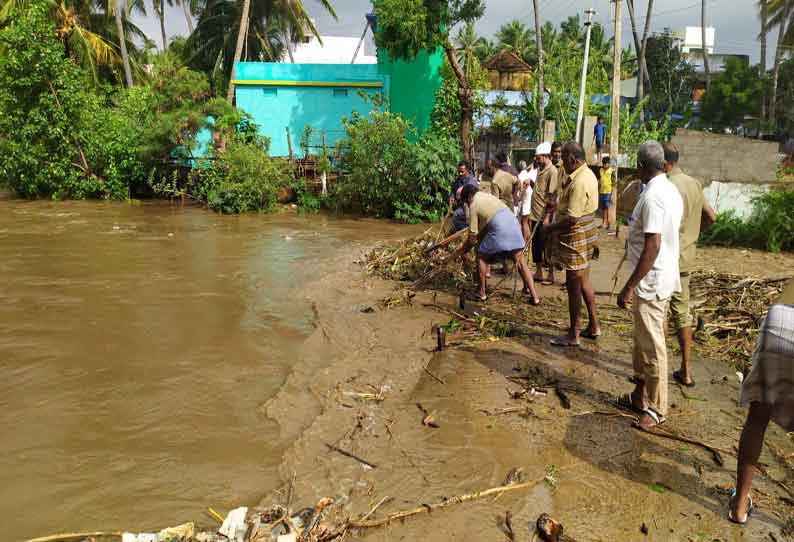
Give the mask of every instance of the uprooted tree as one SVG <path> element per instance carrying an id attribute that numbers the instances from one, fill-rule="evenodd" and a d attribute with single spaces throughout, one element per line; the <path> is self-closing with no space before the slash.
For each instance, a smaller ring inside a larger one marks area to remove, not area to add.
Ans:
<path id="1" fill-rule="evenodd" d="M 473 141 L 472 137 L 473 117 L 473 90 L 464 70 L 459 61 L 456 50 L 450 40 L 449 31 L 460 22 L 472 22 L 483 15 L 485 8 L 483 0 L 373 0 L 377 21 L 376 44 L 394 58 L 407 59 L 415 58 L 422 50 L 435 50 L 438 46 L 442 47 L 458 82 L 458 98 L 461 108 L 460 137 L 464 158 L 469 162 L 473 156 Z"/>

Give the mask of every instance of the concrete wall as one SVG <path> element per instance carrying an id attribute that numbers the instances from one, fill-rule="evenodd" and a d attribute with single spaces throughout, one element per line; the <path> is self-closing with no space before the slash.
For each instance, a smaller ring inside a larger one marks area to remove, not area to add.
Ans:
<path id="1" fill-rule="evenodd" d="M 389 92 L 389 76 L 380 73 L 377 65 L 301 64 L 244 62 L 236 64 L 236 102 L 239 107 L 253 116 L 262 134 L 271 138 L 270 154 L 274 156 L 287 156 L 289 152 L 286 135 L 286 128 L 290 128 L 293 154 L 301 156 L 299 144 L 301 132 L 307 124 L 313 128 L 313 145 L 320 145 L 321 131 L 329 148 L 345 135 L 342 123 L 343 117 L 348 117 L 355 111 L 366 116 L 373 107 L 359 95 L 359 90 L 368 95 Z"/>
<path id="2" fill-rule="evenodd" d="M 775 182 L 779 160 L 777 143 L 726 135 L 722 135 L 679 129 L 672 140 L 680 149 L 680 165 L 686 173 L 701 180 L 706 184 L 715 181 L 761 183 Z"/>

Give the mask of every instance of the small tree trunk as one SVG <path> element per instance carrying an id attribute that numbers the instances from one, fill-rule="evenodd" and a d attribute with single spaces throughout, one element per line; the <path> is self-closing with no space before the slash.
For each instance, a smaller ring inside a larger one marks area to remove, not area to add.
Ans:
<path id="1" fill-rule="evenodd" d="M 133 82 L 130 64 L 122 18 L 122 7 L 118 1 L 114 7 L 114 14 L 120 49 L 125 77 L 125 81 L 127 88 L 132 88 Z"/>
<path id="2" fill-rule="evenodd" d="M 189 33 L 192 34 L 194 30 L 194 26 L 192 16 L 190 9 L 190 5 L 189 0 L 181 0 L 181 2 L 185 16 Z"/>
<path id="3" fill-rule="evenodd" d="M 159 5 L 159 10 L 157 10 L 157 14 L 159 19 L 163 49 L 163 51 L 166 51 L 168 47 L 165 27 L 164 16 L 165 5 L 164 2 L 166 0 L 157 0 L 155 5 Z"/>
<path id="4" fill-rule="evenodd" d="M 761 35 L 760 33 L 761 48 L 759 68 L 759 76 L 765 79 L 766 75 L 767 38 L 768 8 L 767 0 L 761 0 Z M 767 107 L 767 86 L 764 82 L 761 99 L 761 117 L 762 121 L 766 121 L 768 116 Z"/>
<path id="5" fill-rule="evenodd" d="M 706 40 L 706 8 L 707 0 L 702 0 L 701 19 L 701 25 L 702 51 L 704 63 L 704 68 L 706 88 L 707 92 L 710 88 L 710 70 Z"/>
<path id="6" fill-rule="evenodd" d="M 535 21 L 536 45 L 538 56 L 538 64 L 537 68 L 538 78 L 538 86 L 536 99 L 539 123 L 538 130 L 538 141 L 542 140 L 544 132 L 545 110 L 545 94 L 544 71 L 544 55 L 541 30 L 539 4 L 538 0 L 533 0 L 534 15 Z"/>
<path id="7" fill-rule="evenodd" d="M 444 42 L 444 49 L 449 63 L 456 77 L 458 84 L 458 97 L 461 109 L 461 118 L 460 133 L 462 152 L 465 160 L 470 164 L 473 158 L 472 128 L 473 124 L 473 107 L 472 100 L 473 92 L 457 58 L 455 49 L 449 41 Z"/>
<path id="8" fill-rule="evenodd" d="M 230 104 L 234 104 L 234 94 L 235 88 L 234 81 L 236 76 L 235 73 L 235 64 L 240 61 L 242 53 L 245 37 L 247 34 L 247 22 L 249 18 L 250 6 L 250 0 L 244 0 L 243 3 L 238 32 L 234 57 L 232 66 L 231 75 L 227 92 L 227 100 Z"/>

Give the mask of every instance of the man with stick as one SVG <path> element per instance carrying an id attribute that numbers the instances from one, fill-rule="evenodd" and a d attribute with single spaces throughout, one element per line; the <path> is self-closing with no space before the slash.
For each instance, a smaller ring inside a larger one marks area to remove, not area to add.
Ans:
<path id="1" fill-rule="evenodd" d="M 461 198 L 468 208 L 468 237 L 457 253 L 461 258 L 471 250 L 474 246 L 478 245 L 479 294 L 476 300 L 483 302 L 487 300 L 486 283 L 490 264 L 498 260 L 511 260 L 515 265 L 523 281 L 523 293 L 532 296 L 531 304 L 537 306 L 540 302 L 526 260 L 523 256 L 525 245 L 519 224 L 515 216 L 504 203 L 494 196 L 483 192 L 473 185 L 467 184 L 462 189 Z"/>
<path id="2" fill-rule="evenodd" d="M 635 388 L 632 393 L 620 396 L 617 401 L 619 406 L 633 410 L 641 414 L 638 424 L 641 429 L 649 429 L 664 422 L 668 407 L 667 364 L 667 351 L 664 329 L 665 318 L 671 295 L 681 289 L 679 271 L 679 230 L 683 213 L 683 203 L 678 191 L 664 173 L 665 161 L 662 145 L 655 141 L 647 141 L 639 147 L 637 160 L 639 177 L 646 186 L 635 207 L 629 229 L 628 260 L 635 268 L 618 297 L 617 303 L 622 309 L 631 303 L 633 307 L 633 360 Z"/>
<path id="3" fill-rule="evenodd" d="M 536 267 L 535 271 L 534 280 L 546 284 L 554 284 L 554 269 L 546 256 L 546 240 L 542 230 L 549 226 L 551 217 L 547 210 L 557 195 L 558 183 L 558 170 L 552 163 L 551 155 L 552 151 L 552 144 L 545 142 L 538 145 L 536 149 L 536 158 L 539 169 L 532 194 L 530 206 L 529 221 L 531 232 L 532 259 Z M 544 280 L 543 273 L 543 267 L 548 267 L 548 278 Z"/>
<path id="4" fill-rule="evenodd" d="M 562 161 L 568 177 L 559 192 L 559 200 L 556 209 L 558 215 L 555 223 L 544 230 L 544 236 L 553 235 L 552 258 L 552 265 L 560 264 L 566 270 L 566 286 L 568 297 L 570 324 L 567 335 L 552 339 L 551 345 L 563 347 L 578 347 L 580 336 L 596 341 L 601 332 L 596 313 L 595 294 L 589 276 L 589 267 L 597 246 L 598 236 L 598 226 L 594 215 L 598 208 L 598 181 L 586 162 L 585 153 L 581 145 L 575 142 L 569 142 L 562 148 Z M 580 316 L 582 299 L 586 306 L 589 319 L 587 328 L 580 332 Z"/>
<path id="5" fill-rule="evenodd" d="M 690 299 L 690 274 L 695 264 L 697 242 L 701 232 L 709 228 L 716 219 L 715 213 L 705 198 L 702 184 L 697 180 L 683 173 L 678 165 L 679 151 L 675 144 L 668 142 L 663 145 L 665 157 L 665 171 L 670 181 L 678 190 L 683 202 L 683 214 L 680 231 L 680 249 L 679 268 L 681 291 L 673 293 L 670 303 L 671 322 L 677 334 L 682 357 L 680 370 L 672 372 L 673 379 L 682 386 L 691 387 L 695 386 L 691 370 L 691 347 L 693 335 L 692 327 L 693 321 L 689 305 Z"/>
<path id="6" fill-rule="evenodd" d="M 458 175 L 452 186 L 449 198 L 449 205 L 451 210 L 453 210 L 452 233 L 465 229 L 466 225 L 466 212 L 463 203 L 460 198 L 460 193 L 463 187 L 468 184 L 478 186 L 478 182 L 474 176 L 470 174 L 468 165 L 465 161 L 461 161 L 458 165 Z"/>

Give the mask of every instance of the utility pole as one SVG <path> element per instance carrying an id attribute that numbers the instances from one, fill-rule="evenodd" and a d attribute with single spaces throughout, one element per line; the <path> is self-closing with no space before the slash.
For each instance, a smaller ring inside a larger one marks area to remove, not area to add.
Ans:
<path id="1" fill-rule="evenodd" d="M 578 109 L 577 113 L 576 136 L 576 141 L 584 146 L 583 135 L 583 122 L 586 86 L 587 74 L 589 58 L 590 42 L 593 16 L 597 13 L 592 9 L 586 10 L 587 19 L 585 23 L 586 31 L 585 46 L 582 71 L 580 86 Z"/>
<path id="2" fill-rule="evenodd" d="M 612 85 L 611 116 L 610 129 L 610 156 L 614 164 L 615 180 L 613 184 L 612 203 L 609 210 L 611 220 L 613 224 L 617 224 L 616 219 L 617 206 L 618 164 L 617 160 L 619 151 L 620 117 L 620 102 L 621 70 L 622 48 L 622 18 L 621 14 L 622 0 L 615 0 L 614 38 L 613 66 Z"/>
<path id="3" fill-rule="evenodd" d="M 544 72 L 544 53 L 543 49 L 539 8 L 539 4 L 538 0 L 533 0 L 534 13 L 535 19 L 536 45 L 538 56 L 538 65 L 537 70 L 538 86 L 536 99 L 539 124 L 539 129 L 537 138 L 539 142 L 543 140 L 544 133 L 545 111 L 545 95 Z"/>
<path id="4" fill-rule="evenodd" d="M 707 47 L 707 38 L 706 15 L 706 8 L 707 0 L 702 0 L 701 11 L 701 28 L 702 48 L 704 67 L 706 88 L 707 92 L 710 88 L 711 79 L 710 74 L 710 70 Z"/>

